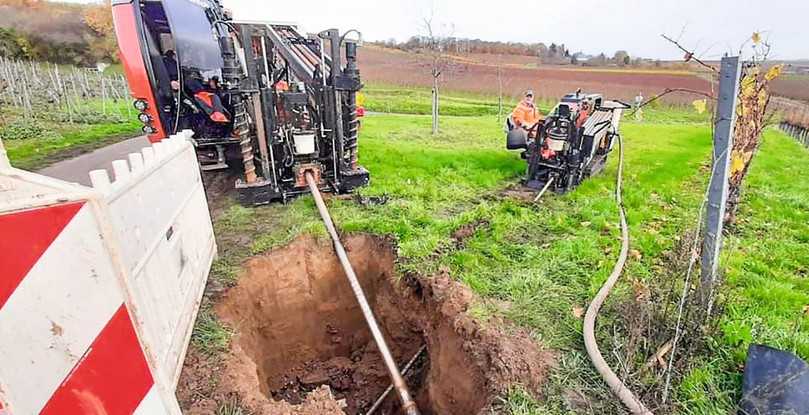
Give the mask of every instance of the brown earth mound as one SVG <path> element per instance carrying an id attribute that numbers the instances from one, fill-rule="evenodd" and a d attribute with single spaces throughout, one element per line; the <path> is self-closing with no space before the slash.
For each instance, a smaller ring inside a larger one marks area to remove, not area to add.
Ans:
<path id="1" fill-rule="evenodd" d="M 223 363 L 218 387 L 221 396 L 236 395 L 247 410 L 262 414 L 364 413 L 390 384 L 386 370 L 330 243 L 309 237 L 301 237 L 285 247 L 249 260 L 237 286 L 228 291 L 217 307 L 220 318 L 236 331 L 228 358 Z M 515 327 L 503 332 L 503 322 L 483 325 L 465 313 L 474 300 L 470 291 L 444 274 L 428 278 L 406 277 L 397 280 L 394 272 L 395 254 L 391 244 L 380 238 L 358 235 L 346 238 L 346 249 L 395 359 L 402 367 L 425 344 L 427 349 L 405 377 L 423 414 L 477 414 L 489 409 L 495 398 L 517 383 L 536 394 L 554 357 L 551 353 L 540 351 L 527 334 Z M 398 414 L 397 395 L 391 392 L 377 414 Z"/>

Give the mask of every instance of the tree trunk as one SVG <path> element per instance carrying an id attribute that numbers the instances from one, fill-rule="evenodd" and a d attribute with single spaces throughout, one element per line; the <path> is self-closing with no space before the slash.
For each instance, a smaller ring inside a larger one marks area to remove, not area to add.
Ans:
<path id="1" fill-rule="evenodd" d="M 439 97 L 438 84 L 438 77 L 434 76 L 434 79 L 432 93 L 432 134 L 434 135 L 438 133 L 439 127 L 439 114 L 438 101 Z"/>
<path id="2" fill-rule="evenodd" d="M 502 76 L 502 69 L 498 65 L 498 72 L 497 70 L 498 78 L 498 116 L 497 118 L 498 122 L 502 121 L 503 109 L 503 99 Z"/>

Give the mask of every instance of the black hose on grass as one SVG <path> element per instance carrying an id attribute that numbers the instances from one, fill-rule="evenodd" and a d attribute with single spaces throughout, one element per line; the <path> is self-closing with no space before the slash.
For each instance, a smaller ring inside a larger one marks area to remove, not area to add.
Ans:
<path id="1" fill-rule="evenodd" d="M 610 275 L 589 305 L 584 318 L 583 336 L 587 352 L 594 366 L 601 376 L 626 407 L 634 414 L 652 415 L 651 411 L 646 408 L 643 404 L 623 383 L 605 361 L 598 346 L 595 336 L 595 321 L 604 302 L 620 276 L 622 272 L 627 259 L 629 247 L 629 233 L 622 198 L 623 148 L 621 136 L 617 134 L 619 148 L 619 163 L 616 180 L 616 188 L 615 195 L 616 203 L 619 208 L 622 244 L 619 256 Z"/>

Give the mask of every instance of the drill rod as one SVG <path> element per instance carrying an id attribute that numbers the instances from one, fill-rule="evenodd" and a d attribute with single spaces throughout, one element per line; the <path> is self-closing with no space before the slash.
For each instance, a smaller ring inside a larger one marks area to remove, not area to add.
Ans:
<path id="1" fill-rule="evenodd" d="M 393 385 L 399 394 L 404 414 L 409 415 L 419 415 L 418 409 L 408 390 L 407 386 L 386 343 L 361 286 L 340 240 L 334 224 L 323 200 L 311 171 L 305 171 L 305 177 L 322 219 L 332 239 L 334 248 L 343 268 L 376 344 L 379 349 L 389 373 Z"/>

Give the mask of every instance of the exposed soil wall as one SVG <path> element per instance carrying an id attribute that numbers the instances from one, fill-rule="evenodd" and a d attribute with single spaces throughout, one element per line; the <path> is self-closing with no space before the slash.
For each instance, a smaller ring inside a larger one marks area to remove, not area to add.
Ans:
<path id="1" fill-rule="evenodd" d="M 330 242 L 302 236 L 287 246 L 249 260 L 237 286 L 228 291 L 216 309 L 221 319 L 236 331 L 229 355 L 222 365 L 219 389 L 223 395 L 236 394 L 246 408 L 256 413 L 275 414 L 297 414 L 332 413 L 364 414 L 391 382 Z M 397 278 L 395 274 L 395 251 L 387 240 L 365 235 L 355 235 L 344 239 L 353 265 L 395 358 L 403 366 L 425 343 L 428 349 L 405 377 L 423 414 L 476 414 L 488 409 L 496 397 L 516 382 L 537 393 L 552 359 L 552 353 L 540 351 L 527 334 L 515 328 L 503 331 L 503 324 L 482 324 L 465 313 L 474 300 L 470 291 L 444 274 L 426 278 L 408 276 Z M 377 414 L 398 414 L 397 395 L 392 392 Z"/>

